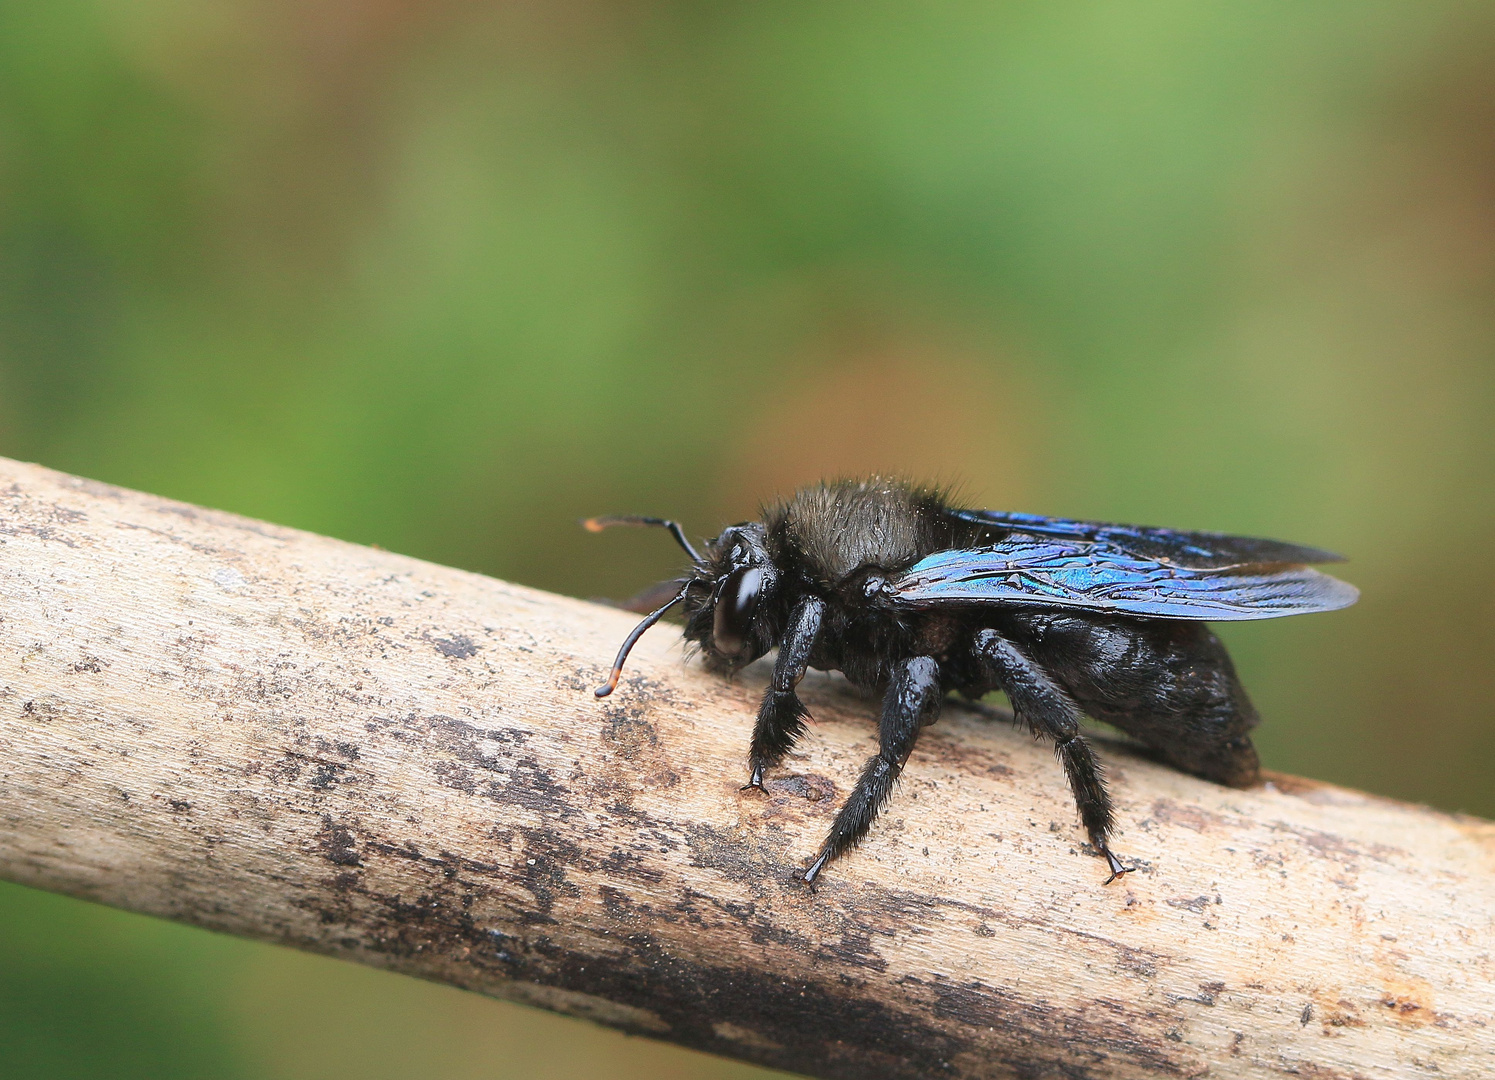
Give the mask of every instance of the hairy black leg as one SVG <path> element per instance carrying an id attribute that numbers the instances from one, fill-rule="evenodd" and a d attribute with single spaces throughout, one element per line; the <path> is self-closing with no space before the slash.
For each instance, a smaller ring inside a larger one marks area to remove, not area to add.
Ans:
<path id="1" fill-rule="evenodd" d="M 1013 705 L 1015 712 L 1037 732 L 1054 740 L 1056 754 L 1064 768 L 1083 823 L 1095 848 L 1106 858 L 1111 873 L 1106 883 L 1129 871 L 1111 851 L 1107 841 L 1113 825 L 1113 812 L 1099 762 L 1079 731 L 1080 709 L 1068 693 L 1016 646 L 991 629 L 980 631 L 972 647 L 978 658 L 985 662 Z"/>
<path id="2" fill-rule="evenodd" d="M 818 856 L 803 876 L 804 882 L 812 884 L 826 864 L 852 847 L 864 836 L 890 793 L 916 741 L 920 729 L 937 718 L 943 698 L 938 663 L 926 655 L 902 661 L 896 667 L 886 692 L 879 730 L 879 753 L 868 761 L 853 791 L 841 809 Z"/>
<path id="3" fill-rule="evenodd" d="M 758 712 L 750 752 L 751 779 L 745 788 L 763 789 L 763 771 L 779 762 L 803 732 L 809 714 L 794 691 L 804 675 L 819 632 L 825 608 L 824 602 L 817 597 L 805 597 L 795 607 L 780 645 L 771 682 Z"/>

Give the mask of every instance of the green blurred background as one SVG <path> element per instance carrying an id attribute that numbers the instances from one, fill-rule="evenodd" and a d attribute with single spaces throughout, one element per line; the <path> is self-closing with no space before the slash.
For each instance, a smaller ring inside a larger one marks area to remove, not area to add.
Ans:
<path id="1" fill-rule="evenodd" d="M 658 534 L 583 535 L 576 517 L 610 510 L 676 514 L 700 535 L 751 514 L 758 500 L 823 474 L 885 469 L 956 481 L 977 505 L 1279 536 L 1345 551 L 1365 599 L 1349 612 L 1224 630 L 1266 721 L 1258 739 L 1266 764 L 1445 807 L 1495 816 L 1495 561 L 1495 6 L 1487 2 L 800 3 L 404 0 L 0 0 L 0 454 L 579 595 L 627 595 L 675 567 L 676 549 Z M 7 1077 L 749 1077 L 758 1071 L 400 978 L 0 886 L 0 1072 Z"/>

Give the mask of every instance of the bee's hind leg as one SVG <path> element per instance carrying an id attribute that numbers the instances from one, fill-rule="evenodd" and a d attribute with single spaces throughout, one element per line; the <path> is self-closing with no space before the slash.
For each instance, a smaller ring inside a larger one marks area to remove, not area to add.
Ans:
<path id="1" fill-rule="evenodd" d="M 1109 849 L 1108 839 L 1114 823 L 1112 807 L 1099 762 L 1079 731 L 1080 709 L 1066 691 L 1010 641 L 988 628 L 977 635 L 972 649 L 976 657 L 987 665 L 992 675 L 1007 694 L 1016 714 L 1030 725 L 1036 733 L 1053 739 L 1056 753 L 1063 766 L 1084 825 L 1094 847 L 1107 860 L 1110 871 L 1107 884 L 1130 870 Z"/>
<path id="2" fill-rule="evenodd" d="M 869 759 L 850 796 L 842 807 L 816 859 L 803 875 L 803 881 L 812 885 L 826 864 L 847 851 L 863 838 L 887 798 L 917 740 L 920 729 L 937 718 L 943 698 L 939 666 L 933 658 L 925 656 L 902 660 L 896 667 L 886 692 L 880 724 L 878 754 Z"/>

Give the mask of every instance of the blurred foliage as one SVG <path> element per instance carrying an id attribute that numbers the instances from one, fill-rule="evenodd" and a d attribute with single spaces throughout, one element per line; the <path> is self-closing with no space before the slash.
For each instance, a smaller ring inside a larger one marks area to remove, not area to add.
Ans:
<path id="1" fill-rule="evenodd" d="M 1495 8 L 1408 0 L 937 3 L 417 3 L 413 0 L 0 0 L 0 453 L 580 595 L 624 595 L 673 569 L 673 547 L 652 534 L 583 535 L 575 517 L 606 511 L 669 512 L 703 534 L 752 513 L 758 500 L 821 475 L 883 469 L 957 481 L 976 504 L 1280 536 L 1347 551 L 1363 603 L 1337 615 L 1228 628 L 1232 648 L 1266 720 L 1258 741 L 1268 765 L 1484 815 L 1495 814 L 1495 600 L 1478 584 L 1495 516 Z M 749 1070 L 442 990 L 7 888 L 0 890 L 0 1066 L 7 1076 L 748 1076 Z"/>

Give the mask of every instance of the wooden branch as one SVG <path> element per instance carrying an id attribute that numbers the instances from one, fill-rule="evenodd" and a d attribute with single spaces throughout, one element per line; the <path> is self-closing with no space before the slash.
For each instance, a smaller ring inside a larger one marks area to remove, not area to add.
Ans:
<path id="1" fill-rule="evenodd" d="M 364 962 L 556 1010 L 701 1049 L 823 1077 L 1485 1077 L 1495 1070 L 1495 825 L 1280 775 L 1255 791 L 1226 790 L 1106 747 L 1119 808 L 1118 849 L 1142 870 L 1104 888 L 1105 864 L 1085 852 L 1071 799 L 1051 753 L 1011 727 L 953 705 L 919 743 L 894 802 L 861 850 L 832 866 L 815 894 L 795 882 L 872 746 L 874 706 L 831 676 L 806 679 L 805 696 L 819 723 L 765 796 L 738 791 L 761 673 L 731 685 L 681 662 L 676 635 L 663 629 L 644 639 L 616 696 L 601 703 L 591 694 L 633 616 L 438 566 L 0 460 L 0 876 L 75 896 Z"/>

